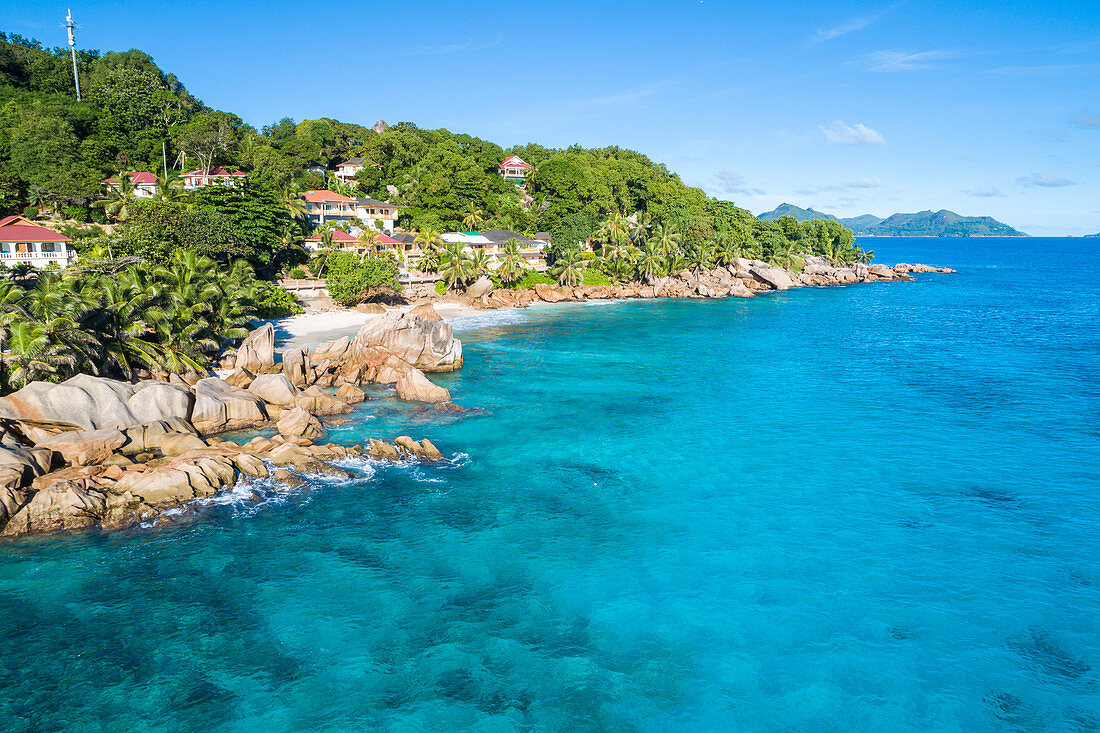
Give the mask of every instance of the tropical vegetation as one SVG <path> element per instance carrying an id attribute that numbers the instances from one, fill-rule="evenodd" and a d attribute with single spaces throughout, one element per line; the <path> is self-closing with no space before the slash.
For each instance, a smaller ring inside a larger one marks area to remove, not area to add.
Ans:
<path id="1" fill-rule="evenodd" d="M 0 279 L 0 392 L 17 389 L 31 380 L 61 380 L 80 372 L 126 379 L 205 370 L 228 345 L 246 335 L 248 327 L 260 318 L 287 315 L 299 308 L 291 295 L 273 284 L 258 280 L 245 260 L 237 260 L 228 267 L 184 249 L 173 254 L 164 265 L 154 265 L 129 258 L 98 257 L 90 251 L 77 267 L 60 272 L 42 272 L 22 281 Z"/>

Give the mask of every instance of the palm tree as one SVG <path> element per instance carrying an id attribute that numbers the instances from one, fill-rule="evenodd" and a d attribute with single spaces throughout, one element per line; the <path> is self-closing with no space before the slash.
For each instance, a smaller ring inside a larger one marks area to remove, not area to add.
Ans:
<path id="1" fill-rule="evenodd" d="M 404 199 L 406 203 L 410 202 L 421 187 L 429 172 L 426 166 L 421 163 L 417 163 L 410 168 L 403 176 L 402 182 L 398 187 L 399 192 Z"/>
<path id="2" fill-rule="evenodd" d="M 37 271 L 35 267 L 29 263 L 25 262 L 20 262 L 11 267 L 11 275 L 14 280 L 18 280 L 22 284 L 26 284 L 27 280 L 31 279 L 31 275 L 37 275 Z"/>
<path id="3" fill-rule="evenodd" d="M 726 266 L 730 265 L 739 255 L 739 250 L 733 239 L 728 233 L 723 232 L 716 235 L 711 241 L 713 249 L 713 255 L 715 263 L 719 265 Z"/>
<path id="4" fill-rule="evenodd" d="M 279 195 L 280 203 L 290 216 L 292 220 L 299 221 L 305 221 L 308 215 L 308 211 L 306 207 L 306 203 L 302 197 L 301 192 L 292 184 L 287 184 L 281 191 Z"/>
<path id="5" fill-rule="evenodd" d="M 472 263 L 470 255 L 465 251 L 460 243 L 447 243 L 440 253 L 440 273 L 448 284 L 448 290 L 471 279 Z"/>
<path id="6" fill-rule="evenodd" d="M 774 246 L 771 258 L 772 263 L 788 269 L 791 269 L 801 265 L 803 261 L 797 256 L 798 248 L 796 243 L 784 237 L 778 237 Z"/>
<path id="7" fill-rule="evenodd" d="M 190 198 L 190 192 L 185 189 L 182 184 L 179 173 L 175 171 L 169 171 L 168 176 L 164 177 L 158 176 L 155 182 L 156 192 L 154 197 L 158 200 L 168 202 L 187 202 Z"/>
<path id="8" fill-rule="evenodd" d="M 117 183 L 108 186 L 108 198 L 95 202 L 96 206 L 103 207 L 108 218 L 121 222 L 128 219 L 128 206 L 134 199 L 136 195 L 136 189 L 128 172 L 122 171 L 117 175 Z"/>
<path id="9" fill-rule="evenodd" d="M 42 272 L 34 287 L 26 291 L 23 301 L 30 321 L 41 327 L 47 340 L 45 353 L 52 366 L 67 366 L 72 367 L 85 362 L 95 364 L 94 355 L 99 344 L 93 335 L 82 326 L 82 322 L 98 300 L 98 284 L 94 281 L 83 281 L 73 278 L 62 278 L 58 273 Z"/>
<path id="10" fill-rule="evenodd" d="M 376 231 L 364 226 L 356 238 L 357 242 L 362 245 L 363 251 L 363 255 L 361 259 L 376 248 L 376 243 L 380 234 Z"/>
<path id="11" fill-rule="evenodd" d="M 320 235 L 320 249 L 324 259 L 316 275 L 320 277 L 326 265 L 330 254 L 340 247 L 334 238 L 334 230 L 330 228 L 325 228 Z"/>
<path id="12" fill-rule="evenodd" d="M 485 221 L 483 213 L 480 209 L 472 209 L 466 213 L 462 221 L 467 231 L 478 231 L 480 227 Z"/>
<path id="13" fill-rule="evenodd" d="M 508 283 L 514 282 L 520 279 L 526 269 L 523 256 L 520 251 L 521 244 L 517 238 L 508 238 L 504 244 L 504 254 L 497 271 L 502 281 Z"/>
<path id="14" fill-rule="evenodd" d="M 631 223 L 621 214 L 616 212 L 610 215 L 602 224 L 600 228 L 597 232 L 597 237 L 606 242 L 620 242 L 629 238 L 632 228 Z"/>
<path id="15" fill-rule="evenodd" d="M 115 277 L 102 277 L 98 279 L 99 301 L 97 307 L 91 310 L 82 324 L 86 329 L 97 334 L 99 347 L 96 354 L 99 370 L 120 375 L 131 380 L 138 368 L 154 369 L 160 362 L 160 350 L 157 344 L 149 338 L 154 331 L 147 320 L 151 304 L 158 294 L 158 289 L 150 283 L 143 268 L 131 268 Z"/>
<path id="16" fill-rule="evenodd" d="M 483 248 L 476 249 L 470 258 L 471 276 L 471 280 L 491 272 L 490 259 L 488 255 Z"/>
<path id="17" fill-rule="evenodd" d="M 11 326 L 16 323 L 25 323 L 27 319 L 27 314 L 23 307 L 24 290 L 9 280 L 0 279 L 0 394 L 6 393 L 8 385 L 6 364 L 3 355 L 6 350 Z"/>
<path id="18" fill-rule="evenodd" d="M 204 352 L 211 353 L 219 347 L 219 340 L 210 327 L 209 315 L 222 295 L 218 287 L 219 272 L 217 263 L 190 250 L 176 251 L 169 265 L 157 268 L 153 274 L 162 285 L 160 296 L 161 305 L 146 310 L 161 351 L 162 365 L 172 372 L 201 371 L 206 367 Z"/>
<path id="19" fill-rule="evenodd" d="M 664 263 L 659 242 L 652 240 L 644 243 L 640 249 L 640 254 L 637 261 L 638 272 L 643 280 L 649 278 L 659 276 L 663 270 Z"/>
<path id="20" fill-rule="evenodd" d="M 678 249 L 682 235 L 670 227 L 664 224 L 658 224 L 653 228 L 651 239 L 656 242 L 660 253 L 663 257 L 667 257 Z"/>
<path id="21" fill-rule="evenodd" d="M 698 277 L 699 272 L 710 267 L 712 258 L 712 247 L 710 242 L 700 242 L 686 248 L 686 253 L 687 263 L 693 270 L 693 276 Z"/>
<path id="22" fill-rule="evenodd" d="M 577 285 L 582 281 L 583 275 L 579 266 L 581 260 L 580 251 L 575 248 L 568 248 L 561 252 L 558 256 L 555 262 L 554 270 L 558 279 L 559 283 L 567 285 Z"/>
<path id="23" fill-rule="evenodd" d="M 55 360 L 49 353 L 49 341 L 45 328 L 36 322 L 18 321 L 11 325 L 6 351 L 2 357 L 6 367 L 10 363 L 14 368 L 9 377 L 10 386 L 17 389 L 30 382 L 51 374 L 55 371 Z"/>

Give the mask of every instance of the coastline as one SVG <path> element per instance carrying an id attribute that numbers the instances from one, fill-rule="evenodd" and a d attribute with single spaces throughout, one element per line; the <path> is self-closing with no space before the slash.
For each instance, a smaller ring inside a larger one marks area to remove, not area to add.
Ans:
<path id="1" fill-rule="evenodd" d="M 538 286 L 528 291 L 497 291 L 477 283 L 449 301 L 437 296 L 380 312 L 332 311 L 304 314 L 264 325 L 251 332 L 236 351 L 226 354 L 217 374 L 173 375 L 168 383 L 147 379 L 133 384 L 82 374 L 58 384 L 37 381 L 0 400 L 0 536 L 17 537 L 62 530 L 112 530 L 155 524 L 162 518 L 179 516 L 245 482 L 267 478 L 292 486 L 303 485 L 307 475 L 356 476 L 339 463 L 348 459 L 448 461 L 429 439 L 399 436 L 392 444 L 370 437 L 364 445 L 346 446 L 314 442 L 324 436 L 324 420 L 353 411 L 351 406 L 368 399 L 362 384 L 393 385 L 400 400 L 422 403 L 441 413 L 463 413 L 448 391 L 426 376 L 463 367 L 462 342 L 454 337 L 454 324 L 494 312 L 562 304 L 636 299 L 749 297 L 799 287 L 913 279 L 909 272 L 951 272 L 955 270 L 918 265 L 833 267 L 814 262 L 798 273 L 754 261 L 742 261 L 711 271 L 679 273 L 643 284 L 604 286 Z M 265 427 L 277 430 L 273 438 L 258 437 L 242 445 L 220 438 L 220 433 Z"/>
<path id="2" fill-rule="evenodd" d="M 273 320 L 272 324 L 276 335 L 275 352 L 280 354 L 290 349 L 311 346 L 346 335 L 352 335 L 365 325 L 378 319 L 387 313 L 406 313 L 414 308 L 413 303 L 385 309 L 385 313 L 367 313 L 349 308 L 308 312 Z M 432 304 L 444 322 L 477 315 L 483 311 L 468 304 L 455 301 L 443 301 Z"/>

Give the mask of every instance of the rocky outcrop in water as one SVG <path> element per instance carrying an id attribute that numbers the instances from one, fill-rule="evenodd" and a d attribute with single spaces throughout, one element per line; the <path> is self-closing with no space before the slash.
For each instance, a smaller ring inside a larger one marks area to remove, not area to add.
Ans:
<path id="1" fill-rule="evenodd" d="M 372 440 L 368 450 L 313 443 L 324 431 L 318 416 L 342 414 L 367 398 L 361 383 L 394 384 L 401 398 L 434 403 L 450 401 L 449 391 L 430 382 L 423 371 L 449 372 L 462 366 L 461 344 L 433 311 L 429 315 L 391 313 L 363 327 L 354 339 L 344 338 L 316 346 L 310 353 L 291 349 L 281 365 L 273 360 L 273 329 L 269 323 L 250 334 L 232 359 L 233 370 L 227 379 L 195 374 L 191 380 L 127 382 L 81 375 L 60 384 L 35 382 L 0 400 L 0 533 L 8 537 L 58 530 L 129 527 L 233 486 L 242 477 L 267 477 L 270 464 L 308 473 L 347 474 L 331 461 L 357 454 L 390 459 L 440 460 L 443 456 L 430 441 L 403 437 L 393 444 Z M 272 438 L 258 438 L 243 446 L 208 436 L 225 431 L 273 424 L 279 434 Z"/>

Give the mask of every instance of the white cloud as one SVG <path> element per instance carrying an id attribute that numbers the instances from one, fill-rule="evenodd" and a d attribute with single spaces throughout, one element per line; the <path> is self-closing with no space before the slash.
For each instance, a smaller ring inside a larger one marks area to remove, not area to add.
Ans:
<path id="1" fill-rule="evenodd" d="M 963 193 L 972 196 L 982 198 L 988 198 L 1003 197 L 1006 195 L 997 187 L 992 185 L 992 187 L 985 189 L 964 190 Z"/>
<path id="2" fill-rule="evenodd" d="M 742 175 L 726 170 L 722 170 L 717 173 L 721 189 L 728 194 L 751 196 L 762 196 L 767 194 L 760 189 L 749 186 Z"/>
<path id="3" fill-rule="evenodd" d="M 840 120 L 836 120 L 829 128 L 819 126 L 827 142 L 831 144 L 872 145 L 883 145 L 887 142 L 881 133 L 860 123 L 850 126 Z"/>
<path id="4" fill-rule="evenodd" d="M 1100 115 L 1084 112 L 1082 112 L 1075 115 L 1073 119 L 1074 124 L 1083 128 L 1100 129 Z"/>
<path id="5" fill-rule="evenodd" d="M 579 104 L 590 106 L 618 106 L 632 103 L 653 95 L 659 91 L 659 84 L 642 89 L 628 90 L 614 93 L 603 97 L 579 100 Z"/>
<path id="6" fill-rule="evenodd" d="M 819 43 L 831 40 L 868 27 L 890 12 L 906 4 L 909 0 L 902 0 L 876 14 L 861 16 L 847 20 L 829 28 L 818 29 L 815 35 L 809 40 L 813 43 Z"/>
<path id="7" fill-rule="evenodd" d="M 868 71 L 883 72 L 903 72 L 921 70 L 932 68 L 940 61 L 957 58 L 962 54 L 958 51 L 947 49 L 941 49 L 921 52 L 913 52 L 891 51 L 886 50 L 870 53 L 861 58 Z"/>
<path id="8" fill-rule="evenodd" d="M 839 24 L 831 28 L 825 29 L 819 29 L 813 39 L 814 41 L 819 42 L 831 40 L 849 33 L 861 30 L 867 27 L 876 21 L 879 16 L 864 16 L 866 17 L 855 18 Z"/>
<path id="9" fill-rule="evenodd" d="M 884 185 L 880 179 L 876 178 L 862 178 L 846 182 L 831 184 L 814 188 L 804 188 L 796 190 L 795 193 L 802 195 L 812 195 L 828 191 L 843 191 L 855 189 L 864 189 L 877 188 Z"/>
<path id="10" fill-rule="evenodd" d="M 1034 173 L 1029 176 L 1017 178 L 1017 182 L 1028 187 L 1037 187 L 1054 188 L 1074 185 L 1074 183 L 1065 179 L 1045 174 Z"/>

